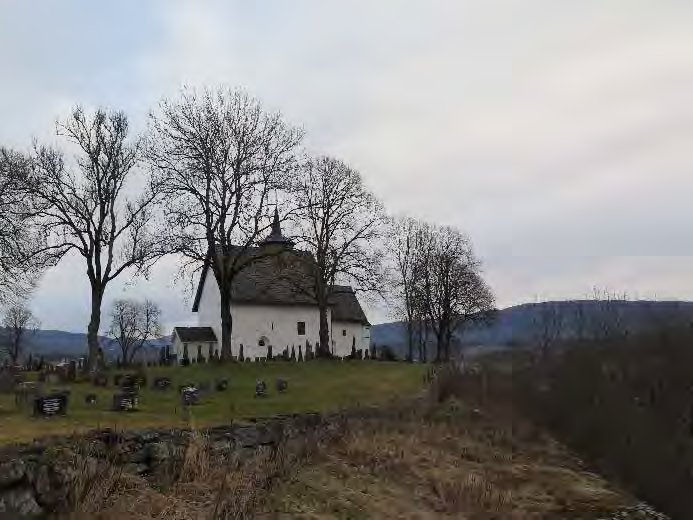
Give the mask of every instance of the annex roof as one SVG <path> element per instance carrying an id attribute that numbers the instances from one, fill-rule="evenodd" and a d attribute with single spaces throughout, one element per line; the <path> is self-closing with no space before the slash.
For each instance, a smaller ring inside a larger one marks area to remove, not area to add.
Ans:
<path id="1" fill-rule="evenodd" d="M 174 335 L 177 334 L 181 341 L 185 343 L 192 342 L 217 342 L 217 338 L 216 335 L 211 327 L 174 327 Z"/>

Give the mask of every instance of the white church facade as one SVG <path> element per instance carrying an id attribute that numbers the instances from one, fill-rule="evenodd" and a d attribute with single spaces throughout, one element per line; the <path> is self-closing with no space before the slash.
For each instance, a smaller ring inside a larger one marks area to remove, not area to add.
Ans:
<path id="1" fill-rule="evenodd" d="M 278 214 L 275 219 L 270 236 L 258 247 L 245 250 L 242 254 L 257 255 L 258 260 L 252 262 L 236 276 L 232 290 L 231 313 L 233 321 L 231 343 L 233 355 L 238 356 L 242 344 L 244 357 L 253 359 L 266 357 L 270 345 L 274 356 L 279 355 L 286 348 L 295 348 L 297 356 L 301 345 L 304 354 L 309 343 L 314 350 L 319 342 L 319 309 L 310 291 L 300 290 L 296 282 L 307 283 L 304 268 L 315 264 L 312 254 L 294 249 L 294 243 L 282 235 Z M 171 353 L 181 360 L 186 349 L 190 358 L 201 356 L 206 360 L 221 348 L 220 290 L 207 261 L 202 271 L 193 307 L 198 319 L 198 327 L 178 327 L 174 329 Z M 343 357 L 350 354 L 354 345 L 357 350 L 370 349 L 370 324 L 353 289 L 348 286 L 333 286 L 329 299 L 328 320 L 332 355 Z M 262 256 L 265 247 L 282 248 L 282 255 L 291 258 L 293 263 L 278 265 L 278 256 Z"/>

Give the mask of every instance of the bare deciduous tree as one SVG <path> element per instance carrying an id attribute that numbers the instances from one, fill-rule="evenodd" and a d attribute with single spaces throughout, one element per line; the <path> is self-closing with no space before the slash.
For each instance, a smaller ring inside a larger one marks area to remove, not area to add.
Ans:
<path id="1" fill-rule="evenodd" d="M 37 330 L 39 326 L 39 322 L 35 319 L 31 310 L 22 304 L 18 304 L 8 308 L 3 320 L 5 350 L 6 350 L 13 365 L 17 364 L 25 349 L 27 336 Z"/>
<path id="2" fill-rule="evenodd" d="M 160 319 L 162 310 L 153 302 L 147 299 L 143 303 L 125 299 L 114 302 L 110 315 L 111 319 L 109 334 L 121 348 L 121 362 L 125 365 L 130 365 L 137 354 L 149 340 L 157 338 L 161 335 Z"/>
<path id="3" fill-rule="evenodd" d="M 404 320 L 407 334 L 407 360 L 413 360 L 415 342 L 419 346 L 418 359 L 423 362 L 425 358 L 426 328 L 427 323 L 420 293 L 420 275 L 419 271 L 422 267 L 422 240 L 426 235 L 427 224 L 408 217 L 392 219 L 390 227 L 388 243 L 393 264 L 392 268 L 391 285 L 394 294 L 391 300 L 396 317 Z"/>
<path id="4" fill-rule="evenodd" d="M 44 255 L 31 256 L 30 252 L 45 243 L 45 238 L 30 215 L 31 209 L 31 202 L 23 188 L 30 172 L 30 159 L 20 153 L 0 147 L 0 301 L 26 297 L 34 287 L 42 269 L 52 264 L 52 259 Z"/>
<path id="5" fill-rule="evenodd" d="M 438 228 L 429 227 L 421 241 L 421 263 L 417 274 L 421 277 L 419 294 L 422 299 L 426 314 L 437 342 L 437 361 L 451 360 L 451 348 L 454 336 L 462 327 L 471 322 L 487 318 L 494 309 L 494 299 L 493 294 L 480 275 L 480 265 L 473 252 L 468 239 L 457 230 L 447 227 Z"/>
<path id="6" fill-rule="evenodd" d="M 222 358 L 230 359 L 232 326 L 231 305 L 233 281 L 239 273 L 259 257 L 249 251 L 270 227 L 270 196 L 285 186 L 287 174 L 295 169 L 296 162 L 295 151 L 302 138 L 302 131 L 287 124 L 280 113 L 266 113 L 258 101 L 239 91 L 220 90 L 184 91 L 178 101 L 162 101 L 159 112 L 151 117 L 151 134 L 146 154 L 153 167 L 162 174 L 167 201 L 165 213 L 170 226 L 170 240 L 173 247 L 184 259 L 181 269 L 189 273 L 205 265 L 212 271 L 220 292 Z"/>
<path id="7" fill-rule="evenodd" d="M 357 291 L 375 293 L 382 291 L 384 283 L 381 254 L 375 246 L 382 233 L 382 226 L 385 222 L 381 204 L 377 199 L 364 185 L 360 174 L 341 161 L 330 157 L 305 160 L 301 174 L 292 185 L 292 194 L 295 198 L 296 209 L 294 220 L 298 243 L 314 255 L 316 264 L 310 289 L 319 309 L 320 317 L 319 334 L 320 338 L 319 353 L 326 356 L 330 350 L 328 311 L 331 294 L 335 285 L 342 281 L 351 283 Z"/>
<path id="8" fill-rule="evenodd" d="M 78 106 L 69 118 L 58 126 L 58 134 L 76 147 L 78 153 L 75 166 L 68 165 L 63 152 L 55 148 L 35 145 L 31 171 L 26 187 L 27 192 L 35 201 L 33 216 L 38 219 L 48 238 L 48 242 L 35 250 L 34 254 L 47 254 L 57 262 L 69 252 L 78 253 L 84 260 L 91 289 L 91 314 L 87 332 L 89 369 L 96 370 L 99 347 L 98 336 L 103 298 L 109 283 L 129 270 L 146 275 L 152 264 L 168 251 L 168 245 L 156 223 L 154 208 L 159 196 L 156 180 L 139 174 L 140 152 L 140 139 L 130 139 L 128 119 L 122 112 L 109 112 L 100 110 L 88 115 Z M 137 191 L 138 196 L 130 196 Z"/>

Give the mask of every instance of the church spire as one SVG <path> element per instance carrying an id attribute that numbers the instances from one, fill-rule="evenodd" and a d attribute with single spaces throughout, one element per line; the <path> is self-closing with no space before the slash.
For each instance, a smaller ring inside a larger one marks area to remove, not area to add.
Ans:
<path id="1" fill-rule="evenodd" d="M 278 210 L 275 206 L 273 221 L 270 235 L 260 244 L 264 246 L 273 245 L 279 245 L 287 248 L 291 248 L 294 246 L 294 242 L 289 238 L 285 237 L 282 232 L 280 219 Z"/>
<path id="2" fill-rule="evenodd" d="M 275 207 L 273 225 L 272 223 L 272 228 L 271 235 L 276 236 L 282 236 L 281 225 L 279 217 L 278 209 Z"/>

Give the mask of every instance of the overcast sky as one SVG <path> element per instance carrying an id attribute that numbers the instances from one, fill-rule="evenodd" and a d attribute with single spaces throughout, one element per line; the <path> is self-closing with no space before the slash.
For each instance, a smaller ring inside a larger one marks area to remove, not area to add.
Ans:
<path id="1" fill-rule="evenodd" d="M 240 86 L 306 129 L 310 149 L 336 155 L 359 169 L 390 210 L 461 228 L 471 237 L 501 307 L 541 299 L 582 297 L 598 287 L 642 297 L 693 299 L 693 28 L 693 2 L 685 0 L 299 0 L 285 1 L 123 0 L 108 2 L 66 0 L 0 1 L 0 144 L 28 148 L 32 138 L 53 139 L 54 121 L 76 103 L 125 109 L 138 129 L 144 126 L 147 113 L 164 96 L 174 95 L 182 85 Z M 69 258 L 45 276 L 32 304 L 44 327 L 83 332 L 88 319 L 88 285 L 78 258 Z M 168 260 L 155 269 L 151 281 L 111 287 L 106 300 L 127 294 L 148 295 L 161 303 L 168 325 L 194 323 L 182 286 L 171 283 L 175 266 Z M 387 318 L 382 311 L 372 311 L 374 322 Z"/>

